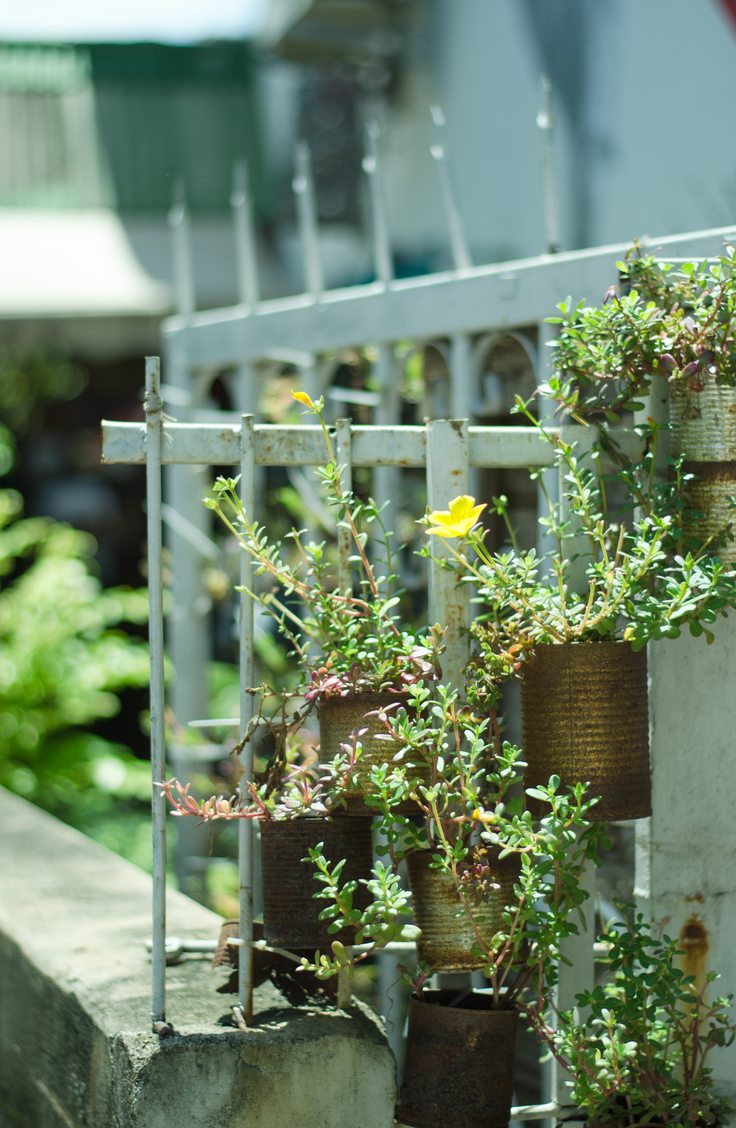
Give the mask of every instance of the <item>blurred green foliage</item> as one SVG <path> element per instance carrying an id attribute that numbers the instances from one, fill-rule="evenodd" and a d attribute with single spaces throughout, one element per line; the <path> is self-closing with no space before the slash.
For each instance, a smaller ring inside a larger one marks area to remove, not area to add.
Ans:
<path id="1" fill-rule="evenodd" d="M 150 768 L 122 745 L 102 739 L 91 730 L 97 720 L 113 717 L 120 711 L 120 690 L 145 686 L 149 680 L 147 644 L 122 630 L 122 624 L 142 624 L 148 616 L 145 591 L 103 588 L 92 572 L 93 539 L 88 535 L 43 517 L 23 518 L 21 497 L 15 490 L 0 490 L 0 784 L 86 831 L 138 863 L 147 865 L 150 852 L 149 816 Z M 0 465 L 13 464 L 13 436 L 0 428 Z"/>

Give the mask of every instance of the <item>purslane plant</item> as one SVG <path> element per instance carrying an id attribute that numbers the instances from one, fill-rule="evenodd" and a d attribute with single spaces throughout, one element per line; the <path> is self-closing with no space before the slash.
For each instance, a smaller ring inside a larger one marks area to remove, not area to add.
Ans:
<path id="1" fill-rule="evenodd" d="M 714 262 L 684 263 L 677 269 L 671 264 L 659 263 L 635 243 L 623 262 L 618 263 L 622 286 L 609 288 L 601 308 L 561 302 L 561 316 L 547 319 L 560 326 L 559 337 L 552 343 L 555 374 L 541 390 L 541 395 L 553 399 L 577 418 L 591 416 L 617 423 L 620 411 L 641 408 L 635 398 L 650 391 L 652 377 L 658 374 L 691 395 L 711 383 L 736 387 L 736 261 L 732 246 Z M 690 413 L 697 416 L 697 408 L 690 403 Z"/>
<path id="2" fill-rule="evenodd" d="M 313 401 L 306 393 L 292 393 L 318 419 L 325 441 L 329 462 L 317 471 L 325 487 L 328 504 L 336 513 L 338 529 L 348 533 L 353 550 L 349 563 L 358 573 L 357 594 L 351 581 L 340 586 L 337 571 L 330 563 L 323 544 L 304 543 L 304 534 L 294 529 L 289 535 L 294 548 L 295 562 L 282 559 L 280 545 L 270 544 L 263 528 L 244 510 L 237 492 L 237 479 L 218 478 L 214 497 L 206 501 L 240 543 L 240 547 L 253 558 L 256 576 L 271 580 L 271 588 L 246 592 L 274 618 L 282 635 L 288 640 L 306 675 L 308 699 L 353 695 L 357 692 L 389 690 L 403 691 L 418 680 L 427 681 L 439 676 L 442 632 L 437 629 L 418 634 L 400 625 L 396 612 L 400 595 L 392 592 L 391 538 L 373 501 L 359 502 L 352 490 L 343 487 L 329 432 L 323 418 L 324 400 Z M 385 570 L 379 573 L 365 551 L 370 526 L 380 529 L 378 541 L 385 552 Z"/>
<path id="3" fill-rule="evenodd" d="M 590 806 L 582 784 L 569 796 L 558 795 L 559 780 L 553 777 L 546 788 L 531 792 L 545 803 L 549 811 L 536 826 L 520 800 L 508 798 L 509 787 L 519 782 L 520 751 L 506 742 L 499 751 L 495 738 L 487 738 L 488 720 L 457 704 L 457 694 L 442 686 L 429 714 L 383 711 L 387 739 L 397 746 L 395 770 L 385 764 L 372 775 L 376 794 L 368 800 L 380 816 L 379 850 L 391 864 L 377 863 L 369 888 L 374 894 L 373 904 L 361 913 L 352 909 L 352 888 L 340 889 L 339 867 L 329 868 L 318 849 L 309 854 L 318 867 L 323 890 L 317 894 L 330 902 L 322 914 L 334 932 L 352 924 L 358 943 L 370 937 L 375 948 L 409 932 L 396 921 L 408 911 L 408 895 L 400 890 L 395 875 L 399 861 L 415 849 L 431 852 L 431 868 L 446 872 L 456 888 L 459 917 L 465 917 L 474 936 L 472 955 L 482 960 L 497 1009 L 515 1006 L 530 991 L 539 1007 L 546 1007 L 555 979 L 560 940 L 577 931 L 576 911 L 586 896 L 577 879 L 587 857 L 596 860 L 596 844 L 604 837 L 601 828 L 588 826 L 584 818 Z M 511 903 L 500 907 L 499 927 L 491 937 L 483 926 L 493 900 L 499 861 L 512 854 L 519 857 L 519 870 Z M 324 978 L 351 967 L 357 959 L 337 943 L 331 956 L 322 953 L 303 965 Z M 400 763 L 402 755 L 428 764 L 427 780 L 409 784 Z M 409 793 L 425 816 L 423 827 L 394 809 Z M 420 983 L 431 970 L 424 967 L 412 982 Z"/>
<path id="4" fill-rule="evenodd" d="M 714 1094 L 709 1058 L 713 1049 L 730 1045 L 736 1035 L 736 1027 L 728 1014 L 732 996 L 707 1002 L 705 996 L 718 976 L 709 972 L 700 991 L 695 989 L 693 976 L 686 976 L 677 965 L 678 942 L 665 935 L 656 936 L 640 915 L 628 923 L 624 913 L 634 907 L 619 905 L 625 920 L 611 927 L 600 939 L 607 943 L 611 979 L 577 996 L 578 1006 L 589 1011 L 584 1022 L 572 1011 L 558 1014 L 554 1024 L 539 1009 L 528 1007 L 525 1014 L 540 1037 L 570 1075 L 571 1100 L 586 1112 L 589 1125 L 637 1125 L 647 1123 L 681 1125 L 724 1123 L 730 1103 Z"/>
<path id="5" fill-rule="evenodd" d="M 487 653 L 508 657 L 512 647 L 520 652 L 537 644 L 626 639 L 638 650 L 652 639 L 677 637 L 686 623 L 693 635 L 704 634 L 710 643 L 714 637 L 707 627 L 736 602 L 735 573 L 716 560 L 691 552 L 670 556 L 673 534 L 673 518 L 651 503 L 648 515 L 634 514 L 629 527 L 606 514 L 604 484 L 597 472 L 597 451 L 588 459 L 578 458 L 573 445 L 534 419 L 527 406 L 517 396 L 517 410 L 525 415 L 554 450 L 554 461 L 564 481 L 562 505 L 549 502 L 549 517 L 540 519 L 554 539 L 555 551 L 541 559 L 534 550 L 491 553 L 484 543 L 485 534 L 478 519 L 483 506 L 475 506 L 473 497 L 454 498 L 448 511 L 427 514 L 427 533 L 443 538 L 454 559 L 445 565 L 455 570 L 461 580 L 473 583 L 489 610 L 474 626 L 473 633 Z M 584 578 L 569 582 L 571 564 L 584 565 Z M 544 488 L 542 473 L 534 470 L 531 475 Z"/>

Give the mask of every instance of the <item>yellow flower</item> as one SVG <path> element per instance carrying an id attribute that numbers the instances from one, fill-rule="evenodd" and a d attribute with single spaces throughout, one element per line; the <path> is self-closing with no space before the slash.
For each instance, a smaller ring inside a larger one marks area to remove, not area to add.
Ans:
<path id="1" fill-rule="evenodd" d="M 310 396 L 305 392 L 292 391 L 293 398 L 309 409 L 314 409 L 315 405 Z"/>
<path id="2" fill-rule="evenodd" d="M 474 505 L 476 499 L 471 496 L 463 495 L 452 500 L 449 504 L 449 511 L 435 511 L 429 515 L 429 519 L 434 525 L 427 529 L 426 533 L 448 538 L 464 538 L 478 521 L 479 515 L 487 504 Z"/>

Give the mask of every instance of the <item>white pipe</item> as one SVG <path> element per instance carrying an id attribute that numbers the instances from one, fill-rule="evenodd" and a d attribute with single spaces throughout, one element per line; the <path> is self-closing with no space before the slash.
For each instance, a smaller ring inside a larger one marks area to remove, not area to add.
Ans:
<path id="1" fill-rule="evenodd" d="M 254 685 L 253 629 L 254 625 L 253 602 L 247 592 L 253 589 L 254 572 L 252 557 L 244 550 L 241 554 L 240 580 L 246 590 L 241 593 L 240 614 L 240 737 L 244 736 L 253 715 L 253 698 L 246 690 Z M 239 937 L 250 943 L 253 938 L 253 828 L 251 819 L 240 819 L 239 827 Z M 241 470 L 240 493 L 242 505 L 251 520 L 254 512 L 255 448 L 253 415 L 243 415 L 241 425 Z M 245 946 L 239 964 L 239 993 L 240 1005 L 247 1025 L 252 1024 L 253 956 L 249 946 Z M 252 739 L 241 751 L 241 795 L 247 796 L 248 784 L 253 780 L 253 744 Z"/>
<path id="2" fill-rule="evenodd" d="M 146 415 L 147 519 L 148 561 L 150 676 L 150 739 L 152 780 L 154 785 L 165 780 L 164 656 L 161 500 L 161 435 L 163 403 L 160 396 L 160 361 L 158 357 L 146 357 L 144 410 Z M 165 979 L 166 957 L 165 947 L 166 831 L 166 799 L 154 786 L 152 792 L 153 876 L 152 1013 L 152 1022 L 165 1021 Z"/>

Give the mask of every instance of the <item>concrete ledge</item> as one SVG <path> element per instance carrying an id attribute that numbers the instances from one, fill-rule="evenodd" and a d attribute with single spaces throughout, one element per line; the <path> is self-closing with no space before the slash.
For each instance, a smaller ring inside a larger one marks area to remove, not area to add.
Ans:
<path id="1" fill-rule="evenodd" d="M 215 994 L 225 976 L 210 969 L 208 960 L 194 957 L 167 970 L 167 1016 L 178 1033 L 162 1040 L 150 1033 L 150 962 L 142 942 L 150 935 L 151 881 L 142 871 L 26 802 L 0 788 L 0 1128 L 296 1128 L 389 1128 L 394 1123 L 395 1063 L 378 1018 L 358 1003 L 345 1014 L 324 1006 L 293 1008 L 269 982 L 255 991 L 256 1026 L 246 1034 L 217 1024 L 228 1012 L 232 997 Z M 216 938 L 221 918 L 172 890 L 168 898 L 168 932 L 192 938 Z"/>

